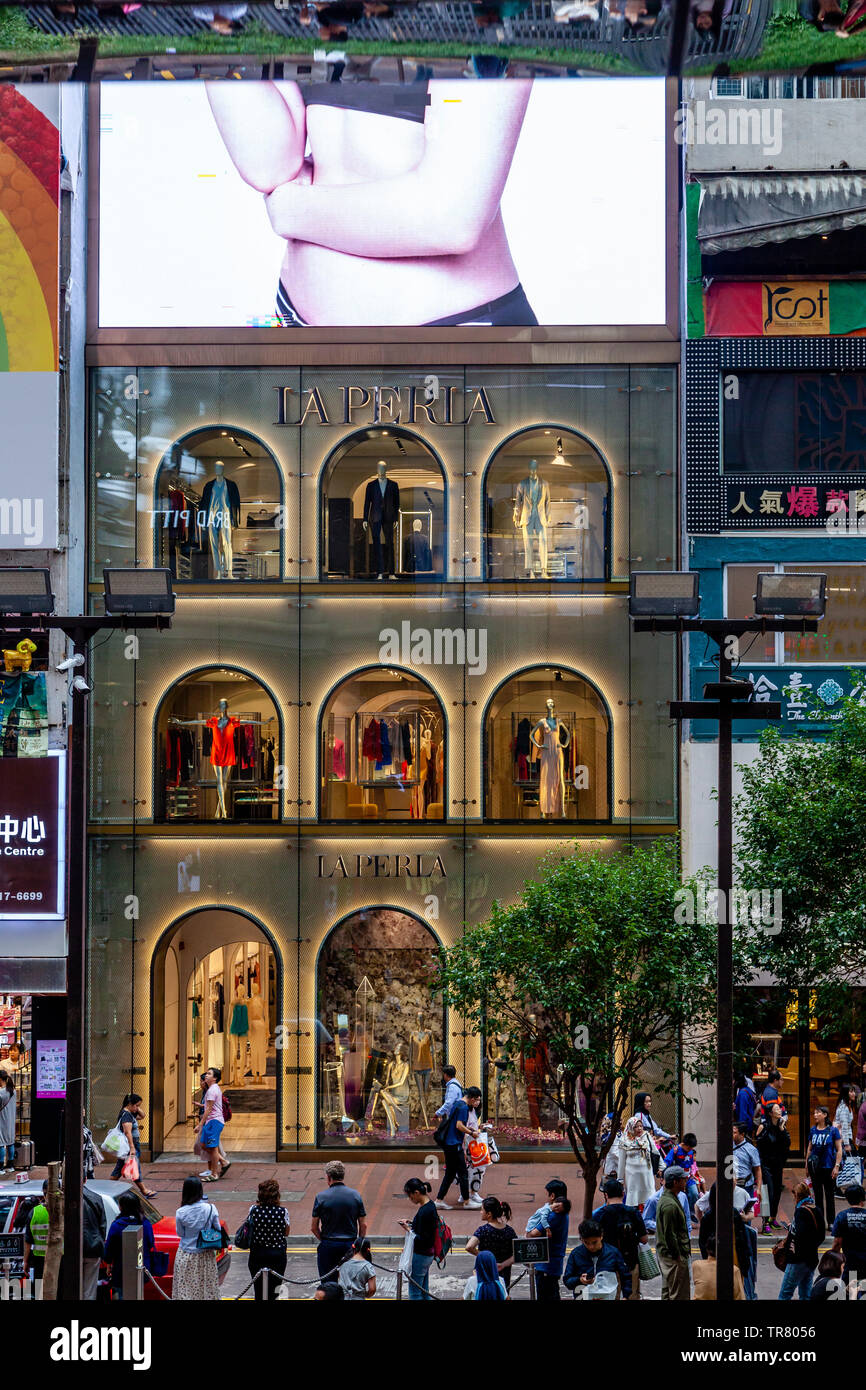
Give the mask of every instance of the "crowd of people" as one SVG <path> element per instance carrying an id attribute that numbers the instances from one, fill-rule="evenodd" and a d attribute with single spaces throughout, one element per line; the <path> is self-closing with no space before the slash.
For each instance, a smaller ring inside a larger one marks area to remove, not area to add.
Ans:
<path id="1" fill-rule="evenodd" d="M 838 37 L 845 38 L 861 29 L 866 23 L 866 0 L 849 0 L 844 4 L 837 0 L 800 0 L 799 10 L 802 17 L 816 27 L 820 33 L 835 33 Z"/>

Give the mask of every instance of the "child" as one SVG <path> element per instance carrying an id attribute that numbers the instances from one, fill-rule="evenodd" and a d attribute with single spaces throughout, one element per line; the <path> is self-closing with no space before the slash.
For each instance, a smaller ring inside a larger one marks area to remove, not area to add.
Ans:
<path id="1" fill-rule="evenodd" d="M 679 1144 L 675 1145 L 665 1157 L 665 1166 L 679 1165 L 685 1170 L 688 1179 L 686 1194 L 692 1216 L 700 1193 L 704 1188 L 704 1183 L 698 1171 L 695 1152 L 697 1140 L 693 1133 L 686 1133 Z"/>
<path id="2" fill-rule="evenodd" d="M 369 1240 L 359 1238 L 352 1244 L 350 1257 L 339 1267 L 338 1281 L 346 1301 L 362 1301 L 376 1294 L 376 1277 L 375 1268 L 370 1261 L 371 1248 Z"/>

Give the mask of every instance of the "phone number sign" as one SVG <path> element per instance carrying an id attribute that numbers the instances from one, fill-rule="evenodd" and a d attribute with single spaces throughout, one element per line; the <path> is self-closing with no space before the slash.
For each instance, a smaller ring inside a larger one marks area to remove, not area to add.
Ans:
<path id="1" fill-rule="evenodd" d="M 63 918 L 65 902 L 65 754 L 28 758 L 4 758 L 0 764 L 0 918 Z"/>

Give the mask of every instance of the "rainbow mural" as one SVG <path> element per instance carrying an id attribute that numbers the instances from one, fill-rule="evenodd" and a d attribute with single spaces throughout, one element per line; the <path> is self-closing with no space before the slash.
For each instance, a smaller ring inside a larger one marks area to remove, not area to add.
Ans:
<path id="1" fill-rule="evenodd" d="M 0 86 L 0 372 L 56 372 L 58 368 L 58 284 L 60 140 L 58 127 L 16 88 L 12 84 Z"/>

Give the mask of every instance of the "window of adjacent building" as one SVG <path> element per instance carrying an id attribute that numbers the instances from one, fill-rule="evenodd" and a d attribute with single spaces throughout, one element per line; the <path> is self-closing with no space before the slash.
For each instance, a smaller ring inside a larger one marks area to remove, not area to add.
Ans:
<path id="1" fill-rule="evenodd" d="M 155 760 L 156 790 L 154 819 L 168 821 L 270 821 L 280 819 L 279 789 L 275 786 L 275 771 L 280 762 L 280 729 L 276 706 L 264 688 L 247 674 L 228 668 L 208 668 L 177 682 L 162 702 L 157 719 Z"/>
<path id="2" fill-rule="evenodd" d="M 527 429 L 509 439 L 496 453 L 487 470 L 484 482 L 487 578 L 491 580 L 560 580 L 605 579 L 608 573 L 609 477 L 599 454 L 584 437 L 554 426 Z"/>
<path id="3" fill-rule="evenodd" d="M 280 474 L 272 454 L 253 436 L 236 428 L 208 427 L 172 445 L 157 471 L 154 528 L 155 565 L 168 568 L 178 582 L 278 580 L 281 576 L 281 550 L 284 532 Z"/>
<path id="4" fill-rule="evenodd" d="M 866 474 L 866 372 L 790 372 L 741 371 L 726 374 L 722 400 L 723 424 L 723 472 L 739 474 Z M 796 297 L 784 290 L 772 305 L 775 319 L 813 310 L 815 315 L 826 313 L 826 302 L 819 302 L 820 286 L 802 289 Z"/>
<path id="5" fill-rule="evenodd" d="M 866 566 L 816 563 L 766 566 L 736 565 L 726 567 L 727 617 L 750 617 L 754 615 L 753 599 L 758 573 L 785 572 L 827 573 L 826 613 L 816 634 L 788 633 L 758 634 L 753 645 L 745 647 L 741 655 L 742 664 L 806 664 L 840 665 L 866 663 Z"/>
<path id="6" fill-rule="evenodd" d="M 447 502 L 443 469 L 433 452 L 412 432 L 395 427 L 364 429 L 339 446 L 325 466 L 322 485 L 322 575 L 323 579 L 432 581 L 443 578 L 446 565 L 446 524 Z"/>
<path id="7" fill-rule="evenodd" d="M 423 922 L 407 913 L 384 907 L 356 912 L 333 929 L 319 953 L 316 984 L 321 1045 L 318 1058 L 319 1142 L 325 1146 L 398 1144 L 429 1146 L 435 1124 L 434 1110 L 441 1104 L 441 1068 L 446 1060 L 443 1008 L 430 994 L 436 976 L 437 940 Z"/>
<path id="8" fill-rule="evenodd" d="M 601 697 L 587 681 L 565 669 L 536 667 L 510 679 L 497 690 L 487 712 L 485 730 L 485 814 L 488 819 L 527 821 L 553 820 L 598 821 L 609 819 L 609 720 Z"/>
<path id="9" fill-rule="evenodd" d="M 387 821 L 440 820 L 445 818 L 445 721 L 442 706 L 425 683 L 408 673 L 384 668 L 372 668 L 349 677 L 331 694 L 322 717 L 320 778 L 322 819 L 344 821 Z"/>

